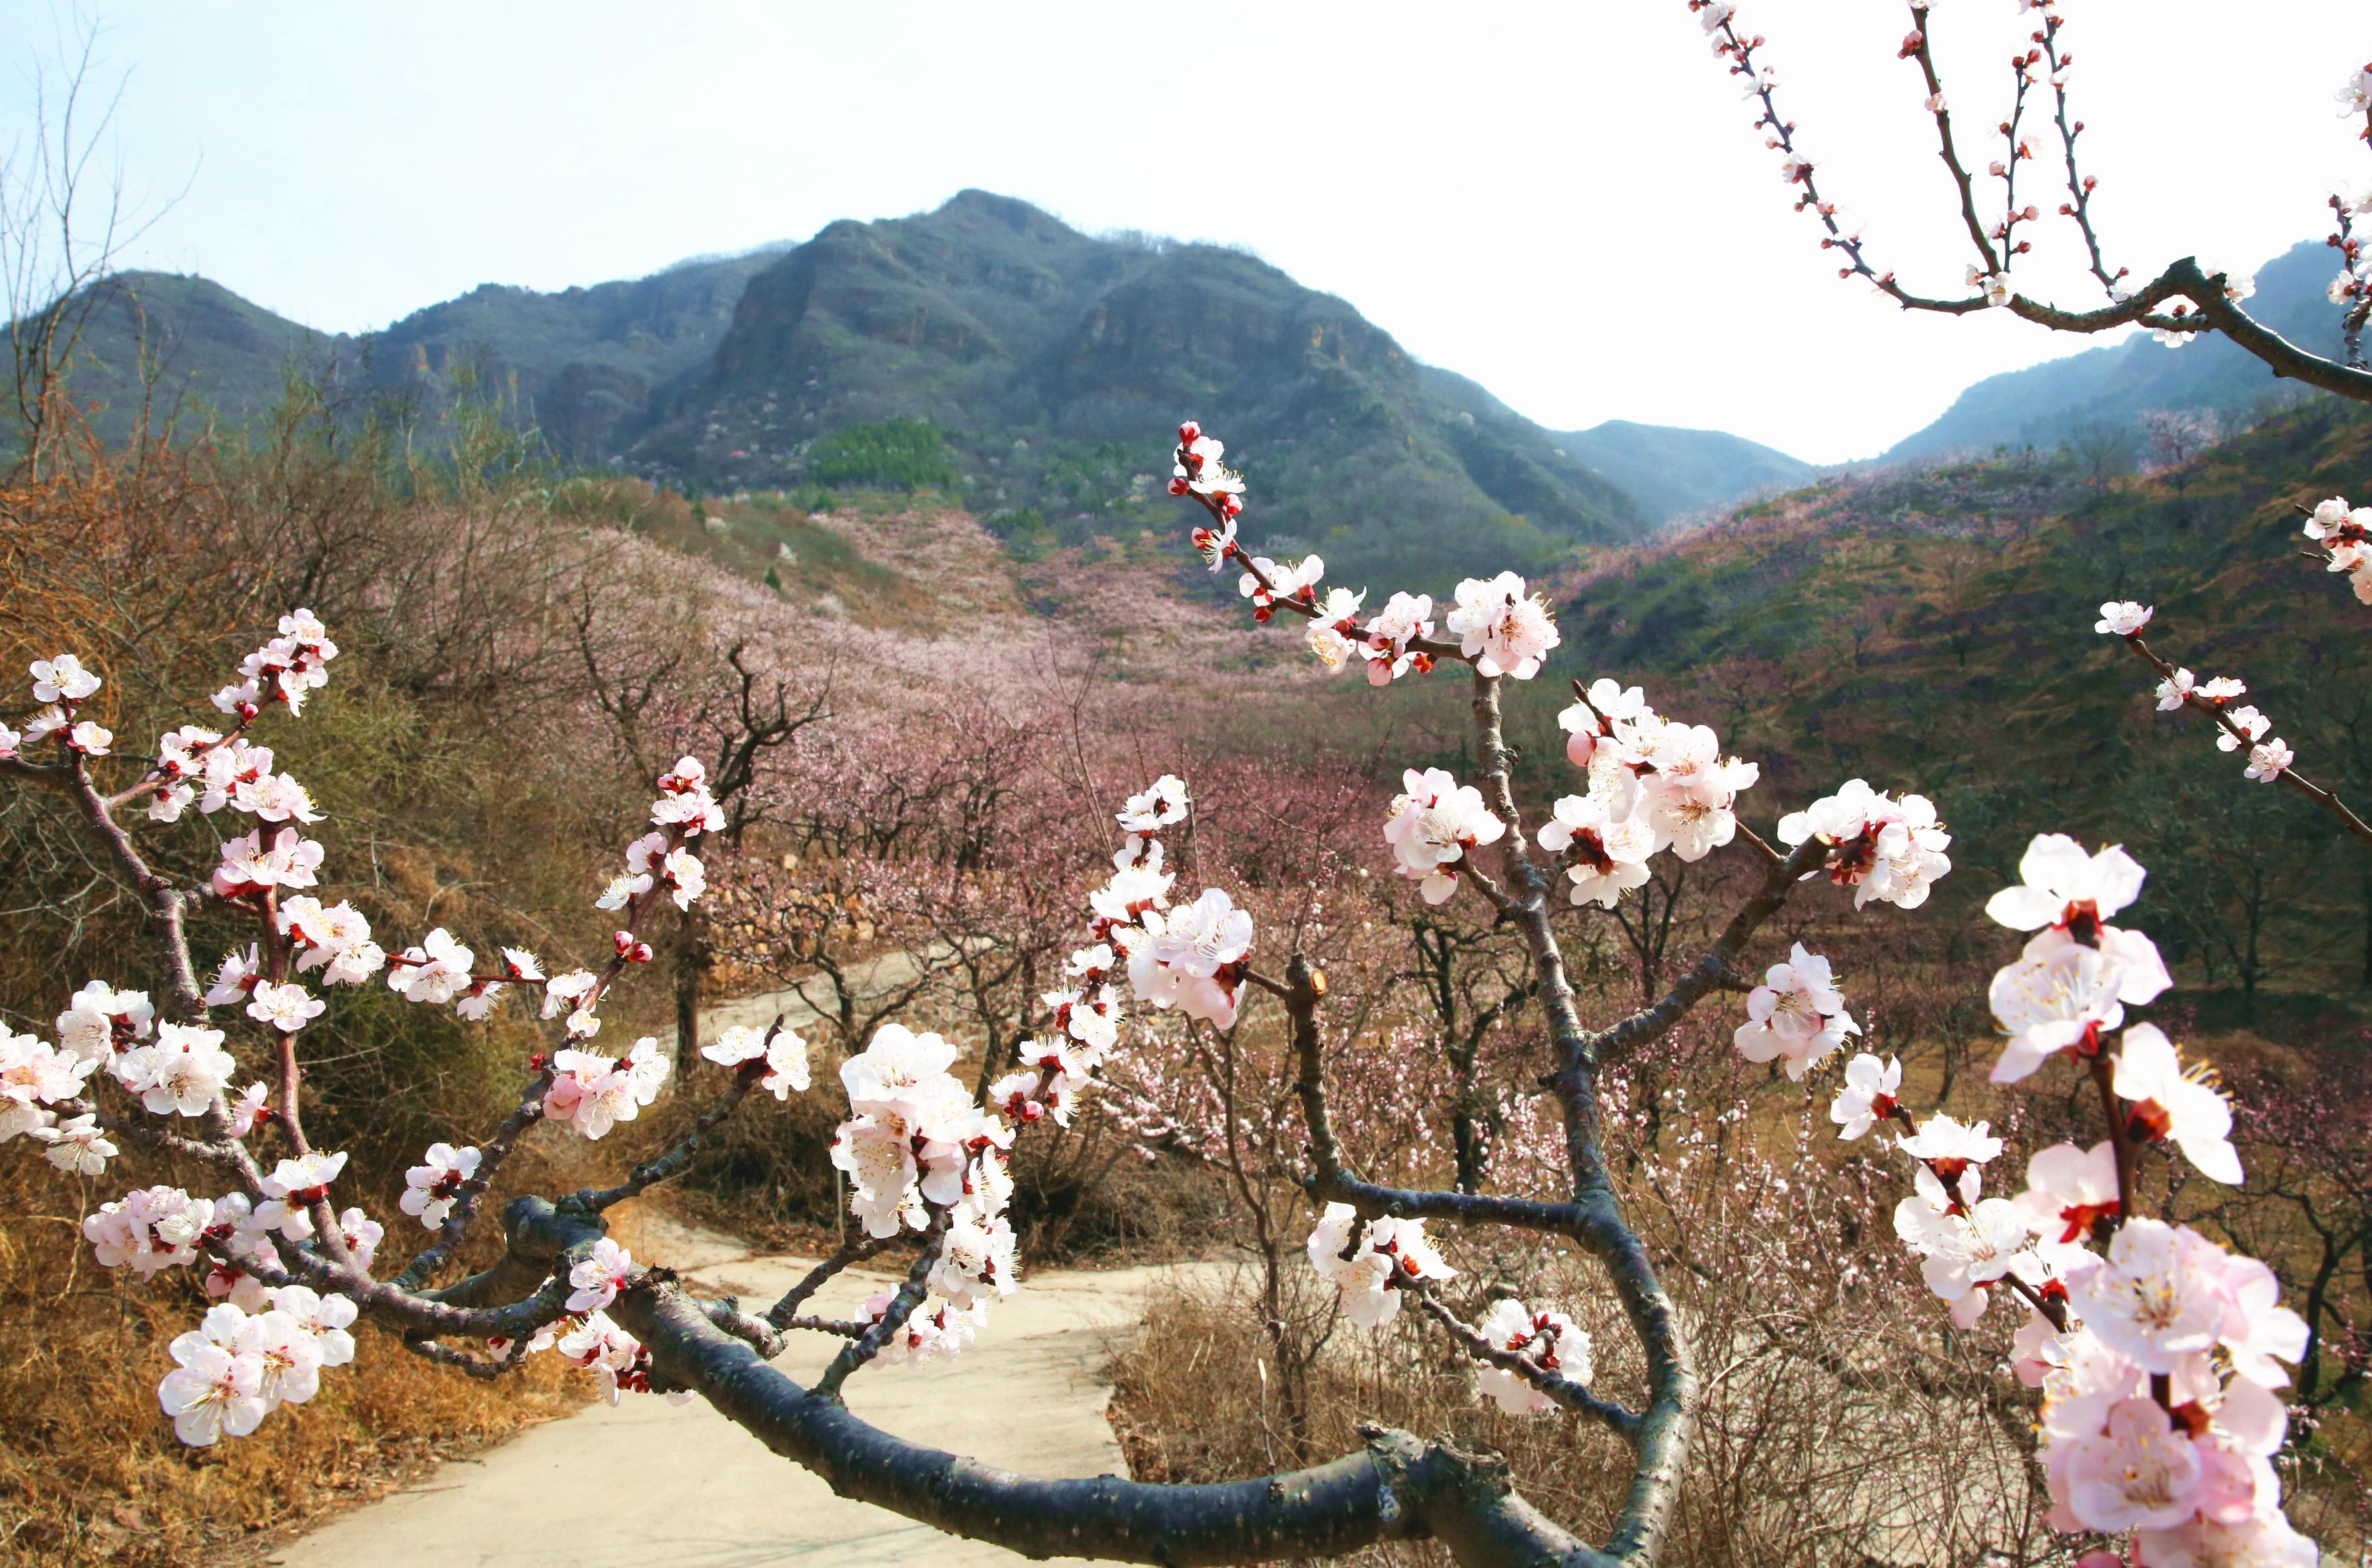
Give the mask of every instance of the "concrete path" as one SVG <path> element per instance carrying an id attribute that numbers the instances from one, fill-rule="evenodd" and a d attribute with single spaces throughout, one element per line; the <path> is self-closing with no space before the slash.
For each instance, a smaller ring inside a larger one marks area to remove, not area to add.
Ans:
<path id="1" fill-rule="evenodd" d="M 836 1006 L 836 996 L 829 977 L 819 974 L 808 979 L 798 990 L 788 989 L 719 1002 L 701 1012 L 698 1037 L 704 1045 L 724 1029 L 738 1024 L 765 1029 L 779 1014 L 789 1027 L 806 1035 L 814 1045 L 823 1044 L 818 1006 Z M 913 956 L 902 951 L 894 951 L 855 965 L 847 971 L 860 1016 L 914 979 L 919 970 Z M 924 1027 L 909 1019 L 913 1028 Z"/>
<path id="2" fill-rule="evenodd" d="M 446 1464 L 419 1485 L 343 1516 L 268 1559 L 296 1568 L 745 1568 L 793 1562 L 967 1568 L 1027 1561 L 997 1548 L 953 1539 L 867 1504 L 836 1498 L 820 1480 L 773 1455 L 696 1399 L 681 1406 L 630 1394 L 616 1410 L 601 1404 L 532 1430 L 475 1460 Z M 1132 1330 L 1162 1271 L 1142 1268 L 1110 1272 L 1045 1272 L 995 1308 L 976 1346 L 956 1364 L 867 1368 L 848 1384 L 849 1408 L 889 1431 L 1030 1473 L 1055 1477 L 1127 1473 L 1104 1414 L 1109 1390 L 1095 1376 L 1116 1337 Z M 689 1271 L 701 1286 L 761 1307 L 787 1289 L 808 1264 L 785 1257 L 715 1258 L 721 1238 L 684 1230 L 667 1246 L 652 1226 L 642 1238 L 656 1260 L 704 1265 Z M 849 1313 L 888 1276 L 851 1272 L 821 1294 L 820 1310 Z M 819 1334 L 787 1351 L 778 1365 L 802 1380 L 820 1371 L 837 1344 Z"/>
<path id="3" fill-rule="evenodd" d="M 696 1399 L 683 1405 L 632 1395 L 531 1429 L 477 1458 L 447 1463 L 417 1485 L 343 1515 L 267 1558 L 288 1568 L 743 1568 L 788 1563 L 983 1568 L 1028 1561 L 997 1548 L 953 1539 L 870 1505 L 836 1498 L 820 1480 L 773 1455 Z M 955 1364 L 868 1368 L 848 1384 L 848 1407 L 888 1431 L 1035 1475 L 1125 1474 L 1124 1458 L 1104 1417 L 1110 1391 L 1096 1376 L 1117 1340 L 1134 1330 L 1164 1270 L 1030 1272 L 1019 1293 L 996 1306 L 976 1345 Z M 641 1260 L 677 1267 L 705 1294 L 736 1295 L 755 1311 L 777 1299 L 813 1260 L 748 1254 L 737 1241 L 634 1204 L 616 1213 L 617 1233 Z M 782 992 L 718 1004 L 701 1016 L 703 1040 L 736 1023 L 762 1027 L 783 1011 L 796 1027 L 816 1021 L 795 993 Z M 825 1289 L 808 1311 L 851 1317 L 891 1275 L 852 1270 Z M 913 978 L 912 958 L 898 952 L 855 968 L 852 983 L 866 996 L 883 995 Z M 828 1362 L 840 1342 L 810 1334 L 777 1363 L 791 1376 L 808 1381 Z M 829 981 L 816 981 L 809 993 L 828 998 Z"/>

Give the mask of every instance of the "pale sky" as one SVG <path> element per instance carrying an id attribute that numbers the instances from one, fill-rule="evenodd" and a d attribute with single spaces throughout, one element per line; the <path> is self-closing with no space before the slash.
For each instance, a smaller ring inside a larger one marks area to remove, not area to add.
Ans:
<path id="1" fill-rule="evenodd" d="M 806 237 L 833 218 L 901 215 L 973 185 L 1030 200 L 1085 230 L 1130 228 L 1239 245 L 1356 307 L 1422 358 L 1468 375 L 1543 425 L 1568 430 L 1613 417 L 1731 430 L 1820 462 L 1871 455 L 1934 418 L 1970 380 L 2088 345 L 2008 319 L 1910 317 L 1839 280 L 1682 0 L 1133 4 L 1104 0 L 621 3 L 112 4 L 98 9 L 108 78 L 129 72 L 117 138 L 134 191 L 188 192 L 122 263 L 198 273 L 316 328 L 364 331 L 488 281 L 546 289 L 643 274 L 686 256 Z M 2190 251 L 2250 266 L 2325 229 L 2327 193 L 2372 184 L 2372 157 L 2337 116 L 2333 89 L 2372 52 L 2372 10 L 2360 0 L 2067 0 L 2078 108 L 2111 261 L 2144 275 Z M 1899 0 L 1746 0 L 1828 192 L 1866 221 L 1874 261 L 1934 293 L 1956 289 L 1966 257 L 1912 65 L 1895 58 L 1908 16 Z M 1933 19 L 1964 136 L 2006 110 L 2010 52 L 2025 32 L 2012 0 L 1940 0 Z M 29 63 L 62 18 L 52 0 L 0 0 L 13 63 L 0 71 L 0 146 L 30 124 Z M 2098 302 L 2071 268 L 2042 266 L 2070 304 Z M 2072 256 L 2073 225 L 2046 219 L 2052 253 Z M 2032 197 L 2055 209 L 2054 164 Z"/>

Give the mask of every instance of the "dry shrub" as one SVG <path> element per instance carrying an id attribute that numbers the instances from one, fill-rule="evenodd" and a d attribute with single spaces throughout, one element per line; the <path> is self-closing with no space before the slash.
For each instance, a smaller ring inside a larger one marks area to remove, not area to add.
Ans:
<path id="1" fill-rule="evenodd" d="M 1726 1278 L 1715 1288 L 1675 1290 L 1692 1319 L 1706 1386 L 1691 1469 L 1665 1561 L 1692 1568 L 1975 1562 L 1988 1549 L 2042 1548 L 2022 1410 L 1997 1409 L 1983 1386 L 1995 1376 L 1991 1346 L 1880 1344 L 1842 1360 L 1834 1333 L 1816 1332 L 1772 1301 L 1743 1301 Z M 1258 1274 L 1249 1270 L 1167 1296 L 1150 1309 L 1138 1339 L 1112 1360 L 1112 1423 L 1137 1478 L 1185 1482 L 1241 1479 L 1357 1449 L 1363 1424 L 1379 1423 L 1506 1456 L 1517 1490 L 1551 1516 L 1588 1535 L 1609 1530 L 1629 1486 L 1630 1450 L 1607 1430 L 1570 1413 L 1512 1418 L 1476 1396 L 1471 1364 L 1411 1309 L 1382 1331 L 1331 1322 L 1311 1361 L 1306 1431 L 1298 1434 L 1276 1395 L 1270 1342 L 1260 1327 Z M 1629 1339 L 1587 1266 L 1558 1258 L 1533 1278 L 1524 1298 L 1565 1305 L 1593 1335 L 1599 1390 L 1637 1406 L 1644 1380 Z M 1450 1254 L 1481 1287 L 1449 1293 L 1470 1322 L 1511 1282 L 1506 1271 L 1454 1247 Z M 1428 1542 L 1370 1547 L 1355 1562 L 1447 1564 L 1448 1554 Z M 1291 1294 L 1315 1295 L 1315 1280 L 1295 1275 Z"/>
<path id="2" fill-rule="evenodd" d="M 372 459 L 295 440 L 277 452 L 149 451 L 126 465 L 93 450 L 37 483 L 0 484 L 0 671 L 72 648 L 108 679 L 89 710 L 136 756 L 161 728 L 214 716 L 205 700 L 285 607 L 304 602 L 332 618 L 343 651 L 332 683 L 295 724 L 275 718 L 259 737 L 329 813 L 326 899 L 351 898 L 396 943 L 439 923 L 484 950 L 497 940 L 599 952 L 607 930 L 585 900 L 632 784 L 587 764 L 606 752 L 531 743 L 581 726 L 587 704 L 566 691 L 561 621 L 545 614 L 560 574 L 586 563 L 577 530 L 523 517 L 504 499 L 456 491 L 404 494 Z M 443 1453 L 460 1451 L 573 1406 L 581 1396 L 549 1368 L 481 1384 L 405 1354 L 393 1336 L 362 1325 L 355 1365 L 328 1373 L 314 1401 L 284 1408 L 252 1437 L 203 1451 L 180 1446 L 156 1404 L 169 1341 L 196 1323 L 206 1303 L 191 1270 L 147 1281 L 97 1267 L 78 1231 L 81 1217 L 129 1188 L 164 1181 L 215 1194 L 219 1174 L 130 1151 L 96 1181 L 61 1174 L 21 1142 L 0 1158 L 0 1331 L 15 1352 L 0 1368 L 0 1563 L 193 1562 L 283 1527 Z M 471 1141 L 524 1082 L 537 1031 L 516 1018 L 482 1029 L 368 986 L 338 991 L 308 1040 L 307 1118 L 318 1140 L 355 1156 L 339 1193 L 387 1225 L 383 1255 L 401 1260 L 425 1237 L 395 1205 L 404 1169 L 431 1140 Z M 0 792 L 0 1024 L 45 1035 L 70 992 L 89 978 L 158 990 L 140 912 L 64 825 L 56 800 L 13 786 Z M 495 1193 L 563 1191 L 612 1176 L 637 1149 L 546 1138 L 522 1151 Z M 177 879 L 203 880 L 217 823 L 193 816 L 176 829 L 134 829 Z M 218 912 L 201 912 L 191 933 L 201 963 L 249 937 Z M 612 1023 L 625 1032 L 664 1015 L 664 998 L 627 995 Z M 479 1234 L 462 1263 L 483 1264 L 500 1236 Z M 256 1043 L 234 1032 L 232 1048 L 257 1076 Z"/>

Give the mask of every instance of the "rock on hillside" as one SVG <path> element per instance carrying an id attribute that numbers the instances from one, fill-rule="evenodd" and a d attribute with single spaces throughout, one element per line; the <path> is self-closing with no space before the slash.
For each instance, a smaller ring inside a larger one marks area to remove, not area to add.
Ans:
<path id="1" fill-rule="evenodd" d="M 645 424 L 655 391 L 702 368 L 729 325 L 743 289 L 783 249 L 777 246 L 738 256 L 689 261 L 644 278 L 547 293 L 491 284 L 404 318 L 374 337 L 374 375 L 381 385 L 403 389 L 429 409 L 452 397 L 461 372 L 515 404 L 564 459 L 590 463 L 607 459 Z"/>

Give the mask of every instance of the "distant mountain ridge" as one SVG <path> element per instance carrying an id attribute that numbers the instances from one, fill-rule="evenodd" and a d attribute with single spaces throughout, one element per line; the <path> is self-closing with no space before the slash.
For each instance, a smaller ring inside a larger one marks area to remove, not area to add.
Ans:
<path id="1" fill-rule="evenodd" d="M 547 293 L 491 284 L 422 309 L 366 338 L 320 333 L 273 315 L 207 280 L 134 272 L 108 281 L 76 385 L 121 424 L 141 400 L 144 354 L 158 393 L 235 423 L 270 409 L 292 368 L 431 419 L 465 389 L 503 401 L 564 459 L 719 491 L 797 483 L 817 438 L 891 417 L 929 419 L 943 430 L 975 509 L 1024 508 L 1082 521 L 1137 500 L 1163 478 L 1162 432 L 1185 413 L 1229 437 L 1258 498 L 1260 538 L 1422 575 L 1561 558 L 1575 548 L 1635 540 L 1664 518 L 1809 475 L 1807 465 L 1732 436 L 1616 422 L 1570 436 L 1542 430 L 1464 377 L 1419 363 L 1355 308 L 1243 252 L 1209 246 L 1088 236 L 1014 198 L 967 190 L 933 211 L 900 219 L 831 223 L 806 242 L 687 261 L 644 278 Z"/>
<path id="2" fill-rule="evenodd" d="M 2268 394 L 2290 395 L 2264 365 L 2219 335 L 2207 334 L 2177 348 L 2141 332 L 2123 342 L 1984 378 L 1967 388 L 1941 417 L 1883 453 L 1880 462 L 1951 452 L 1987 452 L 2000 446 L 2054 448 L 2073 428 L 2089 424 L 2133 428 L 2143 412 L 2160 410 L 2245 415 Z M 2343 353 L 2339 311 L 2330 304 L 2325 289 L 2337 266 L 2327 245 L 2308 240 L 2290 249 L 2256 271 L 2257 292 L 2245 307 L 2257 319 L 2310 352 L 2335 356 Z"/>
<path id="3" fill-rule="evenodd" d="M 1759 493 L 1791 489 L 1811 482 L 1820 470 L 1774 448 L 1727 433 L 1614 421 L 1557 437 L 1562 447 L 1616 483 L 1653 516 L 1660 519 L 1710 512 Z"/>

